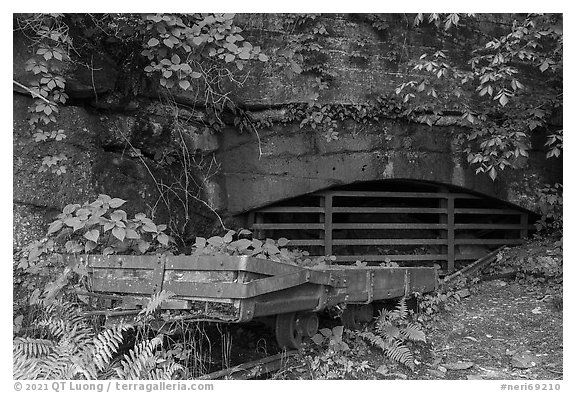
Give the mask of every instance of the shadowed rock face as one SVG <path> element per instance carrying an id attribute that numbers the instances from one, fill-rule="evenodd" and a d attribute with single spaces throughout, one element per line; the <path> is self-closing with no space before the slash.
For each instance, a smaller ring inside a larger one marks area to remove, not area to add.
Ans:
<path id="1" fill-rule="evenodd" d="M 32 100 L 15 86 L 14 105 L 14 243 L 19 245 L 33 237 L 67 204 L 91 200 L 101 192 L 130 201 L 130 213 L 155 210 L 158 223 L 172 222 L 183 228 L 187 211 L 189 224 L 184 230 L 190 236 L 205 228 L 215 217 L 205 206 L 192 199 L 182 205 L 182 194 L 167 192 L 167 186 L 175 189 L 185 172 L 192 179 L 191 190 L 224 216 L 232 215 L 277 201 L 331 186 L 361 181 L 388 179 L 417 179 L 456 185 L 532 208 L 535 201 L 531 191 L 543 184 L 562 180 L 561 163 L 544 159 L 543 140 L 533 144 L 534 151 L 522 170 L 503 174 L 494 183 L 484 175 L 476 175 L 454 145 L 451 133 L 458 126 L 455 122 L 441 121 L 446 126 L 434 126 L 383 119 L 376 125 L 364 125 L 350 121 L 338 122 L 339 139 L 328 142 L 319 131 L 296 124 L 275 125 L 255 133 L 240 134 L 232 126 L 215 135 L 201 124 L 205 116 L 198 104 L 203 103 L 202 89 L 192 92 L 172 91 L 174 101 L 189 106 L 180 108 L 178 122 L 174 116 L 174 110 L 159 99 L 161 90 L 156 82 L 149 81 L 135 90 L 136 96 L 125 97 L 119 87 L 129 75 L 135 79 L 145 79 L 140 70 L 127 70 L 104 53 L 97 53 L 65 71 L 70 106 L 61 108 L 57 123 L 46 130 L 64 129 L 68 138 L 61 142 L 35 143 L 29 131 L 27 110 Z M 308 102 L 312 97 L 322 104 L 370 102 L 375 96 L 392 92 L 408 68 L 406 63 L 437 45 L 439 39 L 432 30 L 411 30 L 402 15 L 389 15 L 386 30 L 378 32 L 357 15 L 331 15 L 322 19 L 330 34 L 318 38 L 325 66 L 331 77 L 329 88 L 319 91 L 314 85 L 315 77 L 312 73 L 292 74 L 283 61 L 255 62 L 247 66 L 246 79 L 241 87 L 225 82 L 222 90 L 256 117 L 274 114 L 279 120 L 284 117 L 286 104 Z M 242 14 L 237 17 L 244 28 L 244 36 L 273 57 L 297 31 L 287 32 L 283 15 Z M 26 85 L 30 77 L 23 69 L 32 52 L 23 36 L 14 33 L 14 80 Z M 67 173 L 60 176 L 38 170 L 42 156 L 60 154 L 67 155 Z M 165 163 L 166 152 L 175 142 L 202 165 L 188 167 Z M 463 49 L 445 42 L 446 50 L 464 53 Z M 174 199 L 168 208 L 161 202 L 162 194 Z M 130 147 L 138 149 L 142 156 L 129 155 Z M 478 37 L 472 35 L 465 46 L 472 46 Z"/>
<path id="2" fill-rule="evenodd" d="M 229 129 L 220 136 L 221 146 L 217 153 L 227 197 L 227 209 L 229 213 L 235 214 L 281 200 L 333 186 L 363 181 L 393 179 L 410 179 L 436 182 L 458 186 L 515 203 L 529 209 L 534 209 L 533 200 L 528 197 L 530 187 L 553 177 L 558 164 L 545 159 L 545 153 L 534 150 L 524 169 L 502 174 L 494 182 L 485 174 L 476 175 L 474 169 L 469 167 L 463 154 L 458 152 L 452 141 L 452 127 L 434 127 L 398 121 L 383 121 L 375 126 L 363 126 L 362 132 L 357 132 L 358 126 L 353 124 L 343 124 L 339 131 L 339 140 L 327 142 L 322 133 L 311 129 L 300 129 L 297 125 L 286 127 L 275 127 L 261 132 L 258 137 L 254 134 L 240 135 Z"/>

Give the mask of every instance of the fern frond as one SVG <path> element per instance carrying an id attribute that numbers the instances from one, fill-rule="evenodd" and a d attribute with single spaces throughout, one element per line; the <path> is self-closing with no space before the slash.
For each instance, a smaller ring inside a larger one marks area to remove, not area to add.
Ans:
<path id="1" fill-rule="evenodd" d="M 134 349 L 129 351 L 129 354 L 125 355 L 120 367 L 114 368 L 117 372 L 119 379 L 150 379 L 150 372 L 156 367 L 157 359 L 153 352 L 162 342 L 162 337 L 161 335 L 149 340 L 144 341 L 135 345 Z"/>
<path id="2" fill-rule="evenodd" d="M 413 323 L 408 323 L 407 326 L 400 330 L 403 337 L 407 340 L 414 341 L 419 341 L 426 342 L 426 338 L 424 333 L 419 326 Z"/>
<path id="3" fill-rule="evenodd" d="M 388 340 L 391 339 L 395 339 L 400 338 L 401 334 L 401 330 L 396 326 L 392 324 L 389 322 L 385 322 L 383 321 L 382 323 L 378 323 L 376 327 L 377 331 L 383 338 Z"/>
<path id="4" fill-rule="evenodd" d="M 388 347 L 386 351 L 387 356 L 392 360 L 400 363 L 408 367 L 413 371 L 415 366 L 414 363 L 414 359 L 412 354 L 408 347 L 407 348 L 404 344 L 397 340 L 394 340 L 390 342 Z"/>
<path id="5" fill-rule="evenodd" d="M 145 307 L 140 313 L 148 316 L 152 314 L 159 309 L 162 303 L 175 295 L 174 293 L 168 291 L 162 290 L 162 291 L 151 296 L 150 300 L 148 302 Z"/>
<path id="6" fill-rule="evenodd" d="M 26 337 L 16 337 L 13 341 L 13 350 L 14 356 L 35 357 L 39 357 L 47 355 L 51 352 L 56 344 L 51 340 Z"/>
<path id="7" fill-rule="evenodd" d="M 388 347 L 388 345 L 384 339 L 378 335 L 375 334 L 371 332 L 367 331 L 368 332 L 358 332 L 357 334 L 362 338 L 367 341 L 374 346 L 379 348 L 383 351 L 386 352 Z"/>
<path id="8" fill-rule="evenodd" d="M 396 308 L 392 314 L 394 314 L 394 320 L 405 320 L 408 316 L 408 312 L 407 301 L 406 297 L 401 297 Z"/>
<path id="9" fill-rule="evenodd" d="M 36 358 L 29 358 L 22 356 L 19 357 L 15 356 L 13 363 L 13 379 L 18 380 L 32 380 L 39 379 L 39 376 L 42 372 L 42 366 L 43 364 L 40 359 Z"/>
<path id="10" fill-rule="evenodd" d="M 151 371 L 150 376 L 152 380 L 170 380 L 174 379 L 176 372 L 184 370 L 184 367 L 178 363 L 172 361 L 167 364 L 163 364 L 162 367 L 159 367 Z"/>
<path id="11" fill-rule="evenodd" d="M 129 328 L 129 325 L 117 325 L 106 329 L 99 334 L 94 338 L 89 352 L 95 365 L 99 371 L 105 370 L 110 362 L 113 356 L 118 350 L 119 347 L 123 340 L 123 332 Z"/>

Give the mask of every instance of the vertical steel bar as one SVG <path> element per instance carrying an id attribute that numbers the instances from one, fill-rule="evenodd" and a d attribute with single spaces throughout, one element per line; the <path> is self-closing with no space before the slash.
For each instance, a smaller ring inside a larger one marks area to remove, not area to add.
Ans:
<path id="1" fill-rule="evenodd" d="M 522 228 L 520 233 L 520 237 L 523 238 L 527 238 L 528 236 L 528 214 L 526 213 L 522 213 L 521 216 L 521 226 Z"/>
<path id="2" fill-rule="evenodd" d="M 325 256 L 332 255 L 333 251 L 333 240 L 332 235 L 333 219 L 332 215 L 333 195 L 330 194 L 325 196 L 324 203 L 324 234 Z"/>
<path id="3" fill-rule="evenodd" d="M 263 223 L 263 214 L 259 212 L 256 212 L 254 216 L 255 223 L 259 224 L 262 223 Z M 258 229 L 256 229 L 255 231 L 254 229 L 253 237 L 257 239 L 262 239 L 264 238 L 263 231 Z"/>
<path id="4" fill-rule="evenodd" d="M 326 239 L 325 225 L 326 215 L 325 211 L 319 214 L 319 223 L 324 224 L 322 229 L 320 230 L 319 237 L 323 242 L 323 244 L 321 247 L 325 248 L 324 249 L 324 254 L 327 255 L 326 250 L 327 250 Z M 320 208 L 321 207 L 325 207 L 325 202 L 327 198 L 325 195 L 321 195 L 319 201 Z"/>
<path id="5" fill-rule="evenodd" d="M 455 229 L 454 198 L 451 194 L 450 196 L 449 194 L 447 202 L 447 225 L 448 229 L 447 231 L 447 235 L 448 273 L 454 271 L 455 265 L 455 234 L 454 227 Z"/>
<path id="6" fill-rule="evenodd" d="M 446 240 L 446 244 L 441 246 L 440 247 L 441 254 L 447 255 L 445 260 L 448 264 L 448 229 L 443 229 L 439 231 L 439 237 Z M 448 216 L 447 211 L 439 214 L 439 224 L 448 224 Z M 447 198 L 439 198 L 439 207 L 443 209 L 447 209 L 448 201 L 447 203 Z M 443 188 L 444 189 L 440 189 L 440 193 L 448 193 L 448 190 Z M 448 266 L 445 267 L 448 268 Z"/>

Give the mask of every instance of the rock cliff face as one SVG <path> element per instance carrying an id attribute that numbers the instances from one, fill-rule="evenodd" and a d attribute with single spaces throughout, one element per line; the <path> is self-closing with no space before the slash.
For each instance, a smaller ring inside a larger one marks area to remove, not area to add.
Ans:
<path id="1" fill-rule="evenodd" d="M 544 160 L 543 141 L 535 140 L 530 158 L 522 170 L 503 174 L 494 182 L 484 175 L 476 175 L 455 147 L 451 132 L 459 125 L 445 120 L 445 126 L 433 126 L 396 119 L 383 119 L 369 126 L 350 120 L 337 121 L 338 140 L 327 141 L 322 132 L 296 123 L 276 124 L 258 131 L 240 133 L 231 124 L 217 135 L 202 125 L 203 113 L 196 96 L 173 90 L 169 105 L 156 81 L 147 81 L 136 69 L 128 71 L 105 54 L 97 54 L 90 59 L 91 67 L 76 65 L 66 70 L 67 92 L 71 98 L 49 130 L 64 129 L 67 136 L 63 141 L 37 143 L 28 129 L 28 109 L 32 101 L 28 93 L 15 85 L 14 100 L 14 246 L 18 247 L 44 233 L 47 224 L 66 204 L 91 200 L 101 192 L 128 200 L 130 213 L 141 211 L 154 215 L 159 223 L 169 223 L 185 237 L 209 230 L 216 217 L 211 209 L 225 217 L 280 200 L 331 186 L 369 180 L 402 179 L 426 180 L 459 186 L 532 208 L 535 199 L 531 192 L 536 186 L 561 180 L 561 162 Z M 325 72 L 330 78 L 329 88 L 318 91 L 314 73 L 292 74 L 284 62 L 276 61 L 249 65 L 243 86 L 227 85 L 229 96 L 257 117 L 271 114 L 281 119 L 286 104 L 308 102 L 315 97 L 322 104 L 365 104 L 378 94 L 391 93 L 397 84 L 405 63 L 437 43 L 438 37 L 424 32 L 410 32 L 402 15 L 390 15 L 389 28 L 378 33 L 358 16 L 333 15 L 323 20 L 330 34 L 320 39 Z M 283 31 L 282 15 L 239 15 L 246 37 L 273 55 L 293 32 Z M 14 33 L 14 80 L 25 86 L 30 74 L 24 71 L 26 60 L 33 55 L 25 36 Z M 61 153 L 67 156 L 67 172 L 61 175 L 38 171 L 43 156 Z M 144 81 L 134 95 L 127 96 L 121 91 L 127 77 Z"/>

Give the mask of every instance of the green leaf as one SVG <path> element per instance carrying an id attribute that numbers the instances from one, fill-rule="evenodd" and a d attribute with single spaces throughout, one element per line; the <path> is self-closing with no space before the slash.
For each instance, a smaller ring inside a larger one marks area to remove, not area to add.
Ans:
<path id="1" fill-rule="evenodd" d="M 164 233 L 160 233 L 157 237 L 158 242 L 165 246 L 169 246 L 168 245 L 170 238 L 165 234 Z"/>
<path id="2" fill-rule="evenodd" d="M 63 212 L 65 214 L 70 214 L 74 212 L 77 209 L 81 207 L 79 204 L 69 204 L 64 207 Z"/>
<path id="3" fill-rule="evenodd" d="M 114 236 L 119 240 L 123 242 L 126 234 L 126 230 L 124 228 L 116 227 L 112 230 L 113 237 Z"/>
<path id="4" fill-rule="evenodd" d="M 280 252 L 280 250 L 273 244 L 265 244 L 263 247 L 263 248 L 269 255 L 273 255 L 281 253 Z"/>
<path id="5" fill-rule="evenodd" d="M 96 228 L 85 233 L 84 236 L 85 238 L 94 242 L 95 243 L 97 243 L 100 233 Z"/>
<path id="6" fill-rule="evenodd" d="M 62 228 L 63 224 L 64 223 L 60 220 L 56 220 L 51 223 L 48 230 L 48 235 L 49 235 L 58 231 Z"/>
<path id="7" fill-rule="evenodd" d="M 311 338 L 312 341 L 317 345 L 321 345 L 323 343 L 324 339 L 324 337 L 319 332 L 312 337 Z"/>
<path id="8" fill-rule="evenodd" d="M 492 167 L 489 172 L 489 174 L 490 178 L 494 181 L 497 176 L 496 168 Z"/>
<path id="9" fill-rule="evenodd" d="M 190 77 L 196 79 L 201 77 L 203 75 L 199 72 L 194 71 L 190 73 Z"/>
<path id="10" fill-rule="evenodd" d="M 78 217 L 71 217 L 64 220 L 64 224 L 66 224 L 68 226 L 73 227 L 73 230 L 76 231 L 84 227 L 85 223 L 85 222 Z"/>
<path id="11" fill-rule="evenodd" d="M 226 54 L 224 58 L 225 62 L 228 63 L 234 61 L 235 57 L 233 54 Z"/>
<path id="12" fill-rule="evenodd" d="M 286 238 L 282 237 L 278 239 L 278 245 L 279 247 L 283 247 L 287 245 L 289 242 L 290 241 Z"/>
<path id="13" fill-rule="evenodd" d="M 127 219 L 127 215 L 125 211 L 121 210 L 116 210 L 110 214 L 110 218 L 112 221 L 119 222 Z M 112 202 L 111 200 L 110 205 Z"/>
<path id="14" fill-rule="evenodd" d="M 88 253 L 89 252 L 97 247 L 97 243 L 96 243 L 92 241 L 87 241 L 84 248 L 84 252 Z"/>
<path id="15" fill-rule="evenodd" d="M 141 253 L 145 253 L 149 248 L 150 247 L 150 243 L 146 241 L 142 240 L 140 240 L 137 245 L 138 249 Z"/>
<path id="16" fill-rule="evenodd" d="M 185 80 L 180 80 L 179 83 L 180 88 L 182 88 L 184 90 L 188 89 L 190 86 L 191 85 L 189 81 Z"/>
<path id="17" fill-rule="evenodd" d="M 337 326 L 332 329 L 333 335 L 337 338 L 341 340 L 343 332 L 344 327 L 342 326 Z"/>
<path id="18" fill-rule="evenodd" d="M 196 237 L 195 243 L 195 247 L 198 248 L 204 248 L 206 244 L 206 239 L 202 237 Z"/>
<path id="19" fill-rule="evenodd" d="M 148 46 L 153 47 L 159 44 L 159 40 L 155 38 L 151 38 L 147 43 Z"/>
<path id="20" fill-rule="evenodd" d="M 231 230 L 227 232 L 227 233 L 223 238 L 223 242 L 226 243 L 230 243 L 232 240 L 235 233 L 235 231 Z"/>
<path id="21" fill-rule="evenodd" d="M 135 230 L 128 228 L 126 230 L 126 238 L 131 239 L 140 239 L 140 236 Z"/>
<path id="22" fill-rule="evenodd" d="M 246 47 L 243 47 L 241 52 L 238 55 L 239 58 L 245 60 L 249 59 L 250 57 L 250 49 Z"/>
<path id="23" fill-rule="evenodd" d="M 205 36 L 195 36 L 197 37 L 193 37 L 192 41 L 194 45 L 198 46 L 205 42 Z"/>
<path id="24" fill-rule="evenodd" d="M 222 237 L 218 236 L 212 236 L 214 237 L 210 237 L 207 241 L 210 245 L 218 247 L 223 245 L 224 243 Z"/>
<path id="25" fill-rule="evenodd" d="M 111 208 L 117 208 L 121 206 L 127 201 L 119 198 L 114 198 L 110 200 L 109 204 Z"/>
<path id="26" fill-rule="evenodd" d="M 107 221 L 109 222 L 105 222 L 103 225 L 104 232 L 106 232 L 116 227 L 115 223 L 113 222 Z"/>
<path id="27" fill-rule="evenodd" d="M 144 230 L 145 232 L 154 233 L 158 233 L 156 225 L 152 222 L 151 221 L 149 222 L 145 222 L 143 226 L 142 225 L 142 230 Z"/>
<path id="28" fill-rule="evenodd" d="M 240 239 L 231 243 L 230 242 L 230 246 L 239 251 L 243 251 L 245 250 L 252 245 L 252 242 L 250 240 L 246 239 Z"/>

